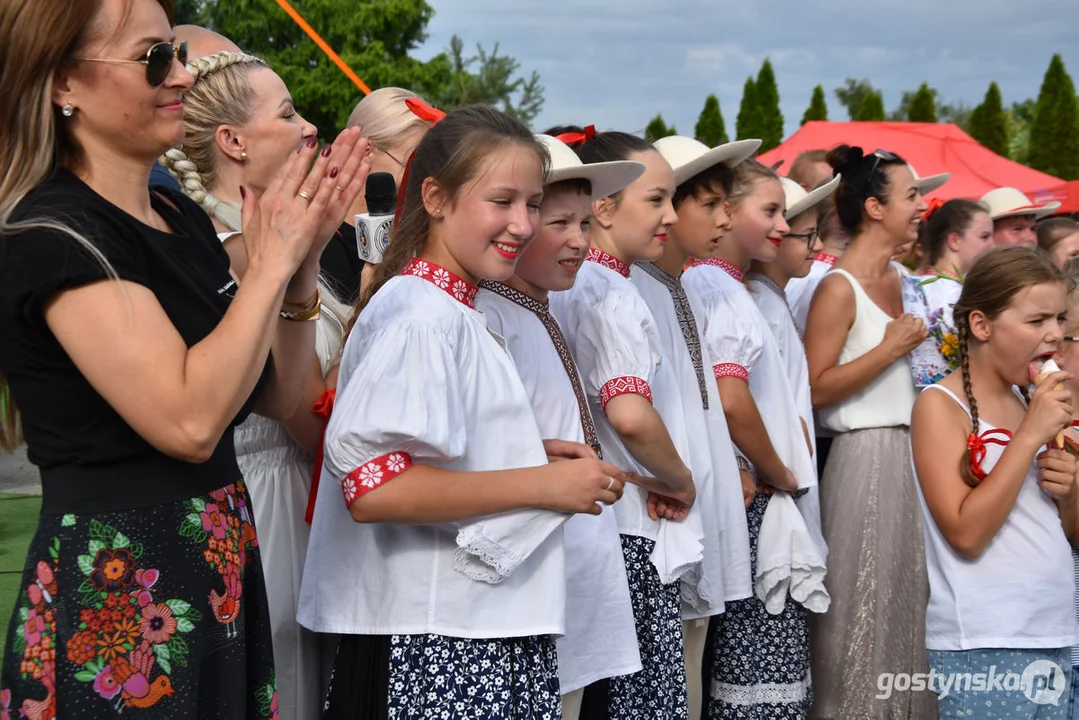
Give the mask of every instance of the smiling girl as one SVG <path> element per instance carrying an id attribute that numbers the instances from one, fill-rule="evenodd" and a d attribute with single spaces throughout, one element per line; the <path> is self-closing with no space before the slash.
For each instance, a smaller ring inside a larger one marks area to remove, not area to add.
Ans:
<path id="1" fill-rule="evenodd" d="M 554 637 L 564 631 L 565 569 L 561 532 L 551 532 L 506 576 L 488 582 L 473 578 L 458 565 L 460 530 L 469 520 L 534 508 L 597 514 L 621 495 L 622 472 L 592 457 L 550 464 L 529 398 L 509 354 L 474 306 L 479 279 L 505 280 L 513 274 L 518 256 L 537 231 L 548 153 L 521 123 L 491 108 L 472 106 L 452 111 L 423 138 L 412 158 L 394 239 L 365 296 L 343 352 L 336 403 L 326 431 L 324 459 L 300 601 L 299 621 L 314 631 L 342 634 L 328 700 L 328 717 L 420 717 L 534 718 L 559 715 L 560 703 Z"/>
<path id="2" fill-rule="evenodd" d="M 670 364 L 665 360 L 656 321 L 630 278 L 633 263 L 659 258 L 670 227 L 678 219 L 670 202 L 675 190 L 674 174 L 668 162 L 644 139 L 620 132 L 595 133 L 577 128 L 559 128 L 550 132 L 564 137 L 586 164 L 627 160 L 643 163 L 646 172 L 624 189 L 594 202 L 590 250 L 572 289 L 551 296 L 552 311 L 562 327 L 582 375 L 606 460 L 640 477 L 615 508 L 630 590 L 643 671 L 610 679 L 608 712 L 612 720 L 688 718 L 679 578 L 702 560 L 700 537 L 685 537 L 688 526 L 678 524 L 695 500 L 695 483 L 684 459 L 688 457 L 682 402 Z M 663 517 L 658 517 L 653 506 L 660 495 L 668 507 Z M 687 520 L 701 525 L 695 515 Z"/>
<path id="3" fill-rule="evenodd" d="M 1068 718 L 1068 703 L 1039 703 L 1038 692 L 1069 691 L 1070 647 L 1076 642 L 1075 589 L 1069 541 L 1076 534 L 1076 457 L 1054 445 L 1057 433 L 1072 424 L 1073 404 L 1069 372 L 1055 372 L 1040 380 L 1028 404 L 1016 390 L 1041 374 L 1042 363 L 1060 348 L 1068 284 L 1050 260 L 1027 248 L 1007 247 L 990 250 L 973 265 L 955 308 L 962 370 L 927 388 L 915 403 L 911 426 L 913 460 L 922 499 L 926 552 L 931 592 L 926 617 L 926 640 L 932 670 L 946 677 L 954 673 L 1023 673 L 1034 662 L 1043 661 L 1044 686 L 973 692 L 959 684 L 939 700 L 940 717 L 1009 718 Z"/>
<path id="4" fill-rule="evenodd" d="M 752 261 L 775 261 L 782 236 L 791 231 L 784 217 L 785 195 L 774 171 L 750 159 L 735 168 L 731 199 L 731 229 L 720 240 L 713 258 L 692 261 L 683 282 L 701 298 L 704 309 L 702 325 L 708 359 L 732 439 L 754 468 L 757 488 L 748 494 L 747 517 L 753 577 L 757 582 L 762 521 L 775 492 L 794 493 L 817 483 L 810 450 L 774 336 L 742 280 Z M 807 607 L 784 596 L 782 607 L 768 610 L 758 596 L 728 603 L 725 613 L 715 617 L 712 649 L 713 673 L 707 718 L 804 718 L 810 702 L 809 656 Z M 817 548 L 823 556 L 823 542 Z"/>

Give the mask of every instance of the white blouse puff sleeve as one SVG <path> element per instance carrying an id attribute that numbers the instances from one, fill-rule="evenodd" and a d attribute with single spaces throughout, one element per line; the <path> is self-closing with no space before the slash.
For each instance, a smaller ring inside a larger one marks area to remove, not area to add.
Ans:
<path id="1" fill-rule="evenodd" d="M 757 362 L 762 354 L 763 345 L 762 326 L 746 315 L 745 308 L 741 308 L 727 295 L 718 297 L 716 307 L 707 309 L 711 318 L 723 318 L 722 322 L 708 321 L 704 336 L 708 351 L 708 356 L 713 364 L 713 373 L 717 379 L 725 377 L 737 377 L 747 382 Z"/>
<path id="2" fill-rule="evenodd" d="M 612 293 L 590 308 L 579 308 L 579 328 L 575 333 L 575 355 L 582 373 L 585 392 L 590 397 L 598 397 L 603 409 L 611 398 L 628 393 L 640 394 L 652 402 L 652 383 L 661 360 L 659 340 L 654 328 L 646 326 L 644 319 L 651 318 L 651 314 L 641 298 L 634 293 Z"/>

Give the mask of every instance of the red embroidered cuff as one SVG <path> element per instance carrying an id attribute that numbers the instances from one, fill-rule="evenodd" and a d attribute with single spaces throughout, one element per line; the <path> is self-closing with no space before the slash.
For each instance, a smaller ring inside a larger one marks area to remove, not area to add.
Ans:
<path id="1" fill-rule="evenodd" d="M 735 363 L 721 363 L 713 366 L 713 371 L 716 379 L 727 377 L 736 377 L 748 383 L 749 379 L 748 373 L 745 367 Z"/>
<path id="2" fill-rule="evenodd" d="M 347 508 L 359 497 L 389 481 L 412 466 L 412 458 L 405 452 L 393 452 L 374 458 L 352 472 L 345 478 L 342 484 L 342 489 Z"/>
<path id="3" fill-rule="evenodd" d="M 631 376 L 625 376 L 610 380 L 600 390 L 600 396 L 601 404 L 604 409 L 609 401 L 616 396 L 629 393 L 641 395 L 651 403 L 653 399 L 650 387 L 644 379 Z"/>

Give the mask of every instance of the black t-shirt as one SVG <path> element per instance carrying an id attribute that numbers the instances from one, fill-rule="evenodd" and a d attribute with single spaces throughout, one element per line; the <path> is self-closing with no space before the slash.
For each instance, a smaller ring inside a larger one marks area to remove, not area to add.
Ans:
<path id="1" fill-rule="evenodd" d="M 355 229 L 346 223 L 342 223 L 339 229 L 324 250 L 320 260 L 320 264 L 323 277 L 338 299 L 347 305 L 353 305 L 358 299 L 362 269 L 365 263 L 359 258 Z"/>
<path id="2" fill-rule="evenodd" d="M 196 465 L 166 456 L 141 438 L 88 382 L 62 348 L 44 320 L 44 305 L 59 292 L 108 278 L 106 271 L 90 252 L 65 233 L 48 229 L 36 229 L 0 237 L 0 364 L 21 414 L 30 460 L 41 468 L 45 512 L 99 512 L 175 502 L 239 480 L 231 428 L 225 432 L 209 461 Z M 150 288 L 189 348 L 205 338 L 219 324 L 236 290 L 226 255 L 205 212 L 181 194 L 165 189 L 152 194 L 153 207 L 175 232 L 169 234 L 145 225 L 101 197 L 70 172 L 61 170 L 21 202 L 11 220 L 56 219 L 88 238 L 107 259 L 120 278 Z M 233 424 L 243 421 L 254 401 L 250 398 Z"/>

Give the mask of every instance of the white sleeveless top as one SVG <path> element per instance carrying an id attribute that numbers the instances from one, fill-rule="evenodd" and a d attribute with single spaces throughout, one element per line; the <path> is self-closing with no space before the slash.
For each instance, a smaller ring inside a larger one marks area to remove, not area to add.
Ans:
<path id="1" fill-rule="evenodd" d="M 915 393 L 908 357 L 904 355 L 860 391 L 838 403 L 821 408 L 818 414 L 820 425 L 835 432 L 845 432 L 859 429 L 909 426 Z M 870 298 L 856 279 L 845 270 L 834 268 L 829 272 L 844 276 L 850 283 L 854 291 L 856 315 L 838 359 L 838 364 L 845 364 L 853 361 L 877 347 L 883 340 L 886 327 L 893 319 Z"/>
<path id="2" fill-rule="evenodd" d="M 1055 502 L 1039 487 L 1036 463 L 1032 462 L 1010 515 L 978 559 L 969 560 L 954 550 L 937 527 L 928 508 L 919 482 L 918 487 L 922 510 L 930 594 L 926 618 L 926 647 L 931 650 L 954 651 L 989 648 L 1044 649 L 1069 647 L 1077 642 L 1077 624 L 1073 602 L 1075 590 L 1070 545 L 1063 532 Z M 990 472 L 1005 450 L 1002 445 L 988 444 L 983 469 Z M 969 409 L 953 392 L 937 384 L 925 389 L 944 391 L 969 414 Z M 979 433 L 997 429 L 981 419 Z"/>

